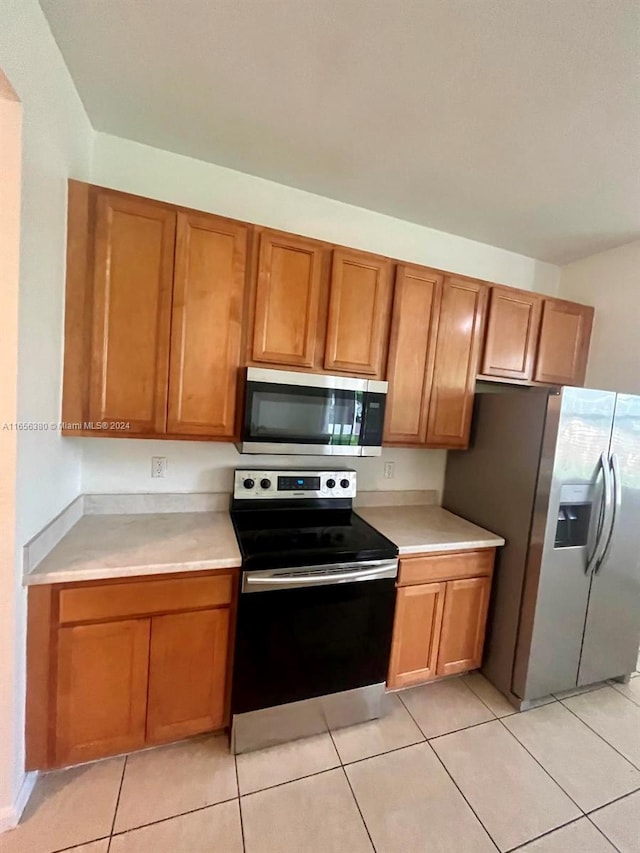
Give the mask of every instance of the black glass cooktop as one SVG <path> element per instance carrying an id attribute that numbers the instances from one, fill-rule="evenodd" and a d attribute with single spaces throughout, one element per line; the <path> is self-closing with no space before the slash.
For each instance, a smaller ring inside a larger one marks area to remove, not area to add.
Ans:
<path id="1" fill-rule="evenodd" d="M 397 556 L 398 550 L 394 544 L 351 510 L 292 510 L 240 511 L 231 513 L 243 559 L 243 569 L 257 570 L 283 567 L 306 566 L 364 560 L 391 559 Z"/>

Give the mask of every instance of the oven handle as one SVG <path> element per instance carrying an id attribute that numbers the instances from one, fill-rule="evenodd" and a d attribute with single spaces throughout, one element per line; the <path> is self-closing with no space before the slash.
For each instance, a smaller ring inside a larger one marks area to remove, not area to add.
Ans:
<path id="1" fill-rule="evenodd" d="M 312 573 L 305 575 L 297 575 L 293 574 L 265 576 L 262 572 L 253 573 L 249 572 L 244 574 L 242 592 L 255 592 L 275 588 L 292 588 L 306 586 L 317 586 L 341 583 L 374 580 L 384 578 L 396 578 L 398 566 L 397 559 L 359 568 L 355 571 L 330 574 Z"/>

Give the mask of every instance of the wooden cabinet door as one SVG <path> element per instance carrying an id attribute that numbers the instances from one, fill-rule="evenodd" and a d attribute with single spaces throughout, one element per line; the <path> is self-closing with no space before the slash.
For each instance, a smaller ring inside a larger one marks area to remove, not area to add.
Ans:
<path id="1" fill-rule="evenodd" d="M 594 309 L 592 307 L 555 299 L 544 299 L 538 351 L 534 379 L 540 382 L 565 385 L 583 385 L 585 377 Z"/>
<path id="2" fill-rule="evenodd" d="M 390 443 L 423 445 L 426 439 L 429 397 L 431 388 L 438 318 L 441 296 L 442 276 L 428 269 L 399 265 L 396 274 L 387 376 L 389 384 L 386 406 L 384 440 Z"/>
<path id="3" fill-rule="evenodd" d="M 381 378 L 383 374 L 392 295 L 392 264 L 389 260 L 353 251 L 335 250 L 333 256 L 328 321 L 324 365 L 325 369 L 365 374 Z"/>
<path id="4" fill-rule="evenodd" d="M 491 288 L 481 374 L 494 377 L 532 380 L 542 305 L 542 300 L 539 296 L 510 288 L 493 287 Z"/>
<path id="5" fill-rule="evenodd" d="M 219 608 L 207 610 L 153 617 L 152 621 L 147 728 L 148 743 L 173 740 L 197 733 L 221 728 L 225 723 L 226 679 L 229 635 L 229 608 Z"/>
<path id="6" fill-rule="evenodd" d="M 434 447 L 463 448 L 468 445 L 476 375 L 479 359 L 487 290 L 484 284 L 468 279 L 445 276 L 439 319 L 427 433 L 427 444 Z"/>
<path id="7" fill-rule="evenodd" d="M 388 687 L 397 688 L 424 681 L 435 677 L 445 597 L 445 583 L 432 583 L 401 588 L 397 590 L 396 608 L 388 680 Z"/>
<path id="8" fill-rule="evenodd" d="M 166 418 L 170 317 L 176 213 L 165 206 L 142 199 L 131 198 L 115 193 L 103 191 L 98 194 L 96 208 L 92 349 L 89 398 L 89 419 L 95 422 L 129 422 L 129 431 L 133 433 L 165 432 Z"/>
<path id="9" fill-rule="evenodd" d="M 243 316 L 248 229 L 244 225 L 214 216 L 178 213 L 172 314 L 168 420 L 167 429 L 168 433 L 216 436 L 230 438 L 234 437 L 238 377 L 241 360 L 241 327 Z"/>
<path id="10" fill-rule="evenodd" d="M 322 259 L 324 247 L 319 243 L 290 235 L 280 235 L 265 231 L 261 234 L 257 277 L 252 358 L 256 361 L 284 365 L 310 367 L 314 365 L 322 272 Z"/>
<path id="11" fill-rule="evenodd" d="M 447 581 L 437 666 L 437 676 L 449 675 L 478 668 L 481 664 L 491 580 L 490 576 Z"/>
<path id="12" fill-rule="evenodd" d="M 149 654 L 149 618 L 60 628 L 58 632 L 55 763 L 59 765 L 78 763 L 139 748 L 144 745 L 147 696 L 147 677 Z"/>

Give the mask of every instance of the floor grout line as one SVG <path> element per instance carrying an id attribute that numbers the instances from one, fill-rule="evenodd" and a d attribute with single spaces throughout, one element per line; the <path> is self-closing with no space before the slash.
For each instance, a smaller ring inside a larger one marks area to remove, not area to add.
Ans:
<path id="1" fill-rule="evenodd" d="M 640 786 L 638 786 L 631 791 L 630 791 L 614 799 L 592 809 L 585 813 L 588 816 L 592 815 L 597 812 L 602 810 L 613 804 L 625 799 L 631 796 L 640 792 Z"/>
<path id="2" fill-rule="evenodd" d="M 50 852 L 53 853 L 68 853 L 71 851 L 77 850 L 78 847 L 96 843 L 99 841 L 105 840 L 110 841 L 110 835 L 106 835 L 98 838 L 95 838 L 88 841 L 80 842 L 71 846 L 63 847 Z"/>
<path id="3" fill-rule="evenodd" d="M 136 826 L 112 833 L 111 838 L 126 834 L 161 823 L 169 821 L 173 819 L 197 813 L 220 805 L 238 800 L 238 796 L 226 798 L 217 802 L 209 804 L 167 816 Z"/>
<path id="4" fill-rule="evenodd" d="M 630 764 L 635 770 L 640 770 L 640 766 L 634 763 L 615 746 L 608 741 L 602 734 L 595 729 L 563 701 L 561 704 L 581 722 L 602 740 L 606 744 Z M 635 705 L 635 702 L 630 704 Z"/>
<path id="5" fill-rule="evenodd" d="M 234 753 L 233 757 L 234 759 L 234 765 L 235 769 L 238 805 L 240 823 L 242 847 L 243 853 L 246 853 L 246 847 L 244 834 L 244 830 L 241 798 L 240 793 L 239 778 L 237 758 L 237 754 Z"/>
<path id="6" fill-rule="evenodd" d="M 310 778 L 314 776 L 323 774 L 340 769 L 342 765 L 339 763 L 328 768 L 310 773 L 270 785 L 241 794 L 239 798 L 241 800 L 245 798 L 277 788 Z"/>
<path id="7" fill-rule="evenodd" d="M 478 815 L 475 810 L 471 805 L 466 797 L 436 751 L 431 745 L 427 738 L 426 743 L 428 747 L 442 766 L 445 772 L 471 811 L 491 842 L 499 853 L 500 853 L 500 849 L 497 843 L 491 835 Z M 405 708 L 416 725 L 422 731 L 417 721 L 412 715 L 410 710 L 405 706 Z"/>
<path id="8" fill-rule="evenodd" d="M 613 683 L 611 682 L 606 685 L 613 688 L 618 693 L 623 696 L 629 701 L 633 703 L 636 707 L 640 707 L 640 699 L 637 701 L 629 696 L 620 689 L 622 687 L 628 687 L 629 683 L 623 683 L 619 682 Z"/>
<path id="9" fill-rule="evenodd" d="M 586 812 L 552 775 L 550 772 L 517 736 L 500 719 L 499 721 L 503 727 L 514 740 L 516 741 L 544 772 L 549 778 L 565 795 L 577 807 L 581 814 L 580 816 L 585 816 Z"/>
<path id="10" fill-rule="evenodd" d="M 373 851 L 376 853 L 376 849 L 367 824 L 355 793 L 338 749 L 333 736 L 333 733 L 329 727 L 327 730 L 339 760 L 342 771 L 354 801 L 359 814 L 368 837 Z"/>
<path id="11" fill-rule="evenodd" d="M 617 845 L 603 832 L 591 818 L 590 814 L 587 814 L 586 817 L 587 819 L 610 845 L 619 853 L 623 853 Z"/>
<path id="12" fill-rule="evenodd" d="M 548 836 L 558 831 L 588 818 L 586 814 L 582 814 L 580 815 L 530 839 L 517 846 L 502 852 L 505 853 L 515 853 L 532 843 Z"/>
<path id="13" fill-rule="evenodd" d="M 106 853 L 109 853 L 111 846 L 111 840 L 113 836 L 120 799 L 127 765 L 128 755 L 125 755 L 124 758 L 122 771 L 113 817 L 109 834 L 109 839 Z"/>

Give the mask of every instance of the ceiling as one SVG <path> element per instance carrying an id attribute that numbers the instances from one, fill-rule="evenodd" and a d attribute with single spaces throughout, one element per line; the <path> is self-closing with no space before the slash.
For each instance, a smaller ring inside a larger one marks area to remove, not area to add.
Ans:
<path id="1" fill-rule="evenodd" d="M 545 260 L 561 263 L 640 238 L 640 2 L 632 0 L 317 0 L 40 0 L 95 129 L 211 162 Z"/>

